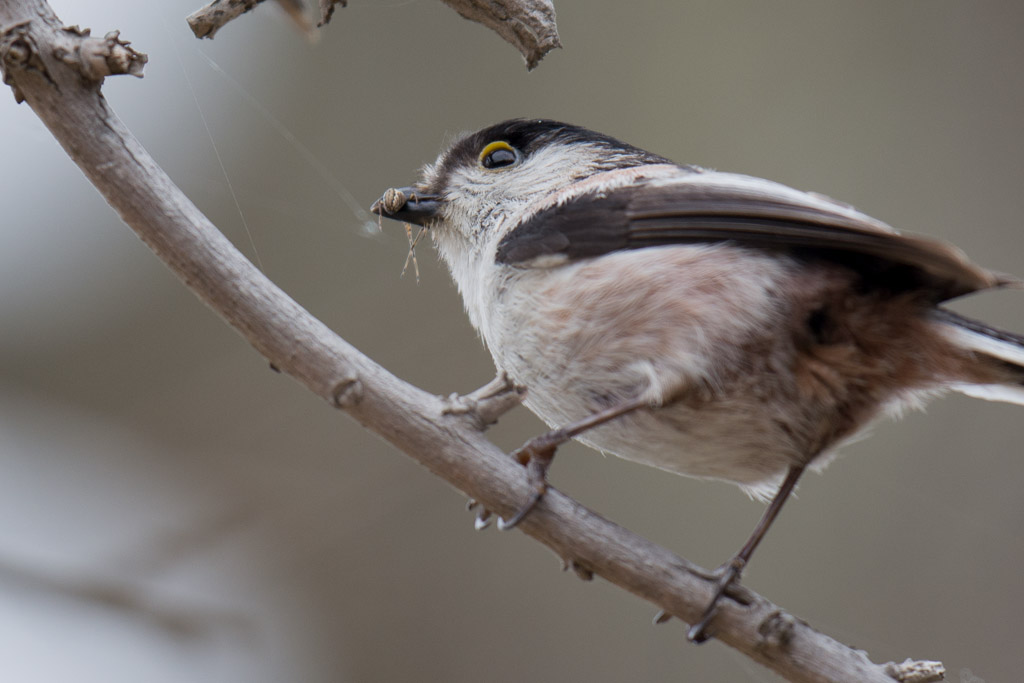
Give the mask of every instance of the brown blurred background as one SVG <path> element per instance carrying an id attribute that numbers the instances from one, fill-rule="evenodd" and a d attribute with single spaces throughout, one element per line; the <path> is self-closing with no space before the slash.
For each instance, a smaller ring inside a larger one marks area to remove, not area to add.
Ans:
<path id="1" fill-rule="evenodd" d="M 519 533 L 475 532 L 462 496 L 286 378 L 269 371 L 263 359 L 195 299 L 117 219 L 26 107 L 0 96 L 2 226 L 0 233 L 0 647 L 5 681 L 777 681 L 719 643 L 690 647 L 678 622 L 652 627 L 653 607 L 598 580 L 588 584 L 560 571 L 557 558 Z M 60 18 L 102 33 L 116 28 L 150 57 L 145 79 L 109 78 L 104 90 L 112 105 L 175 180 L 233 241 L 299 302 L 396 375 L 436 393 L 467 392 L 494 373 L 429 245 L 419 248 L 420 281 L 399 275 L 407 250 L 400 227 L 367 230 L 364 209 L 387 187 L 409 183 L 452 135 L 513 116 L 545 116 L 583 124 L 683 162 L 758 175 L 839 198 L 901 229 L 952 240 L 989 267 L 1024 275 L 1024 4 L 943 0 L 626 2 L 555 0 L 563 45 L 530 74 L 512 47 L 434 1 L 352 0 L 311 48 L 271 4 L 226 27 L 213 42 L 193 39 L 183 20 L 201 1 L 54 0 Z M 846 449 L 823 477 L 808 478 L 748 570 L 746 584 L 876 659 L 941 658 L 954 682 L 1020 680 L 1024 549 L 1024 411 L 952 396 Z M 573 447 L 565 449 L 551 473 L 555 485 L 610 518 L 706 566 L 716 566 L 742 543 L 762 509 L 733 487 L 679 478 Z M 1006 291 L 956 303 L 955 309 L 1024 332 L 1024 294 Z M 541 428 L 523 408 L 504 418 L 492 436 L 509 450 Z"/>

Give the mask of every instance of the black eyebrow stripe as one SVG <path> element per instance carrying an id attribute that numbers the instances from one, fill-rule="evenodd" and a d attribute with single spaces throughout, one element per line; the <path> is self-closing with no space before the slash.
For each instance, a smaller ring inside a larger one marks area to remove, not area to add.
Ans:
<path id="1" fill-rule="evenodd" d="M 476 164 L 481 149 L 492 141 L 504 141 L 528 156 L 539 148 L 556 142 L 566 144 L 583 142 L 605 146 L 633 157 L 636 163 L 673 163 L 666 159 L 608 136 L 583 127 L 547 119 L 521 119 L 503 121 L 463 137 L 452 145 L 441 160 L 430 189 L 433 194 L 442 194 L 454 169 Z"/>

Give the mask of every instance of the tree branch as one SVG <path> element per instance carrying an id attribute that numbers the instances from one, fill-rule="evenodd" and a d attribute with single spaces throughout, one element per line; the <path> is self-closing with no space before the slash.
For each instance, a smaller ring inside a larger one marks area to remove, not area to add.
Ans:
<path id="1" fill-rule="evenodd" d="M 555 22 L 555 12 L 551 0 L 441 0 L 462 16 L 490 28 L 519 50 L 527 64 L 528 69 L 532 70 L 548 52 L 561 46 Z M 187 17 L 187 22 L 197 38 L 213 38 L 217 31 L 229 22 L 254 8 L 265 0 L 214 0 Z M 318 27 L 330 22 L 336 5 L 347 6 L 347 0 L 318 0 Z M 279 0 L 286 10 L 303 29 L 308 31 L 312 28 L 300 18 L 305 15 L 299 0 Z"/>
<path id="2" fill-rule="evenodd" d="M 188 16 L 186 20 L 195 37 L 212 39 L 218 31 L 229 22 L 254 8 L 265 0 L 213 0 L 209 4 L 205 5 Z"/>
<path id="3" fill-rule="evenodd" d="M 67 42 L 89 40 L 78 32 L 64 29 L 45 0 L 8 0 L 0 4 L 0 59 L 5 81 L 32 107 L 70 156 L 123 219 L 202 301 L 218 313 L 278 369 L 288 374 L 335 407 L 339 407 L 460 490 L 495 512 L 507 515 L 515 511 L 530 491 L 522 468 L 485 438 L 481 431 L 518 398 L 508 385 L 492 384 L 467 397 L 442 398 L 424 392 L 396 378 L 332 332 L 264 276 L 191 203 L 110 110 L 100 91 L 102 75 L 90 70 L 84 51 L 69 49 Z M 596 574 L 690 623 L 699 618 L 715 587 L 705 572 L 666 550 L 593 513 L 553 488 L 518 528 L 551 548 L 584 578 Z M 907 677 L 928 668 L 924 662 L 876 665 L 863 652 L 846 647 L 745 588 L 736 587 L 723 602 L 713 625 L 715 637 L 794 682 L 890 683 L 894 680 L 929 680 Z M 119 40 L 105 42 L 110 54 L 124 46 Z"/>
<path id="4" fill-rule="evenodd" d="M 464 17 L 492 29 L 520 51 L 526 61 L 528 70 L 532 70 L 548 52 L 561 46 L 555 22 L 554 6 L 550 0 L 441 0 Z"/>
<path id="5" fill-rule="evenodd" d="M 213 0 L 213 1 L 189 15 L 186 20 L 195 37 L 213 39 L 214 35 L 229 22 L 252 10 L 265 0 Z M 315 28 L 310 20 L 305 0 L 277 0 L 281 7 L 310 40 L 315 40 L 316 34 Z M 346 5 L 348 0 L 321 0 L 319 10 L 321 18 L 315 26 L 320 26 L 328 22 L 336 4 Z"/>

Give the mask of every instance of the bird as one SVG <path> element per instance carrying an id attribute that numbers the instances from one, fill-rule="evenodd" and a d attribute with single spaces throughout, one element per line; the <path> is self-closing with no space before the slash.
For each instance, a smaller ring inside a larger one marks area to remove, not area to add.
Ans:
<path id="1" fill-rule="evenodd" d="M 517 450 L 533 494 L 501 527 L 513 527 L 539 503 L 547 487 L 547 471 L 558 445 L 573 438 L 597 450 L 682 475 L 731 482 L 768 506 L 743 548 L 715 572 L 717 591 L 701 617 L 687 632 L 691 642 L 707 641 L 720 599 L 737 580 L 805 470 L 822 471 L 840 448 L 878 419 L 897 414 L 950 391 L 1024 406 L 1024 337 L 969 319 L 942 306 L 945 301 L 983 290 L 1024 287 L 1020 279 L 977 266 L 952 244 L 901 232 L 834 199 L 755 177 L 681 164 L 584 127 L 546 119 L 507 119 L 456 139 L 409 186 L 390 189 L 370 208 L 375 214 L 424 228 L 449 270 L 470 319 L 500 371 L 526 390 L 524 404 L 552 428 Z"/>

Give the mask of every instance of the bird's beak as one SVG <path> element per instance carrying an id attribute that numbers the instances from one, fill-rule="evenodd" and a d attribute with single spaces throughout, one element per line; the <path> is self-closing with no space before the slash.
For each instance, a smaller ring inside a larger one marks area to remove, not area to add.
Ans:
<path id="1" fill-rule="evenodd" d="M 390 188 L 371 206 L 370 211 L 380 216 L 425 227 L 429 227 L 432 222 L 439 217 L 439 213 L 443 202 L 440 197 L 423 193 L 410 186 L 402 188 Z"/>

